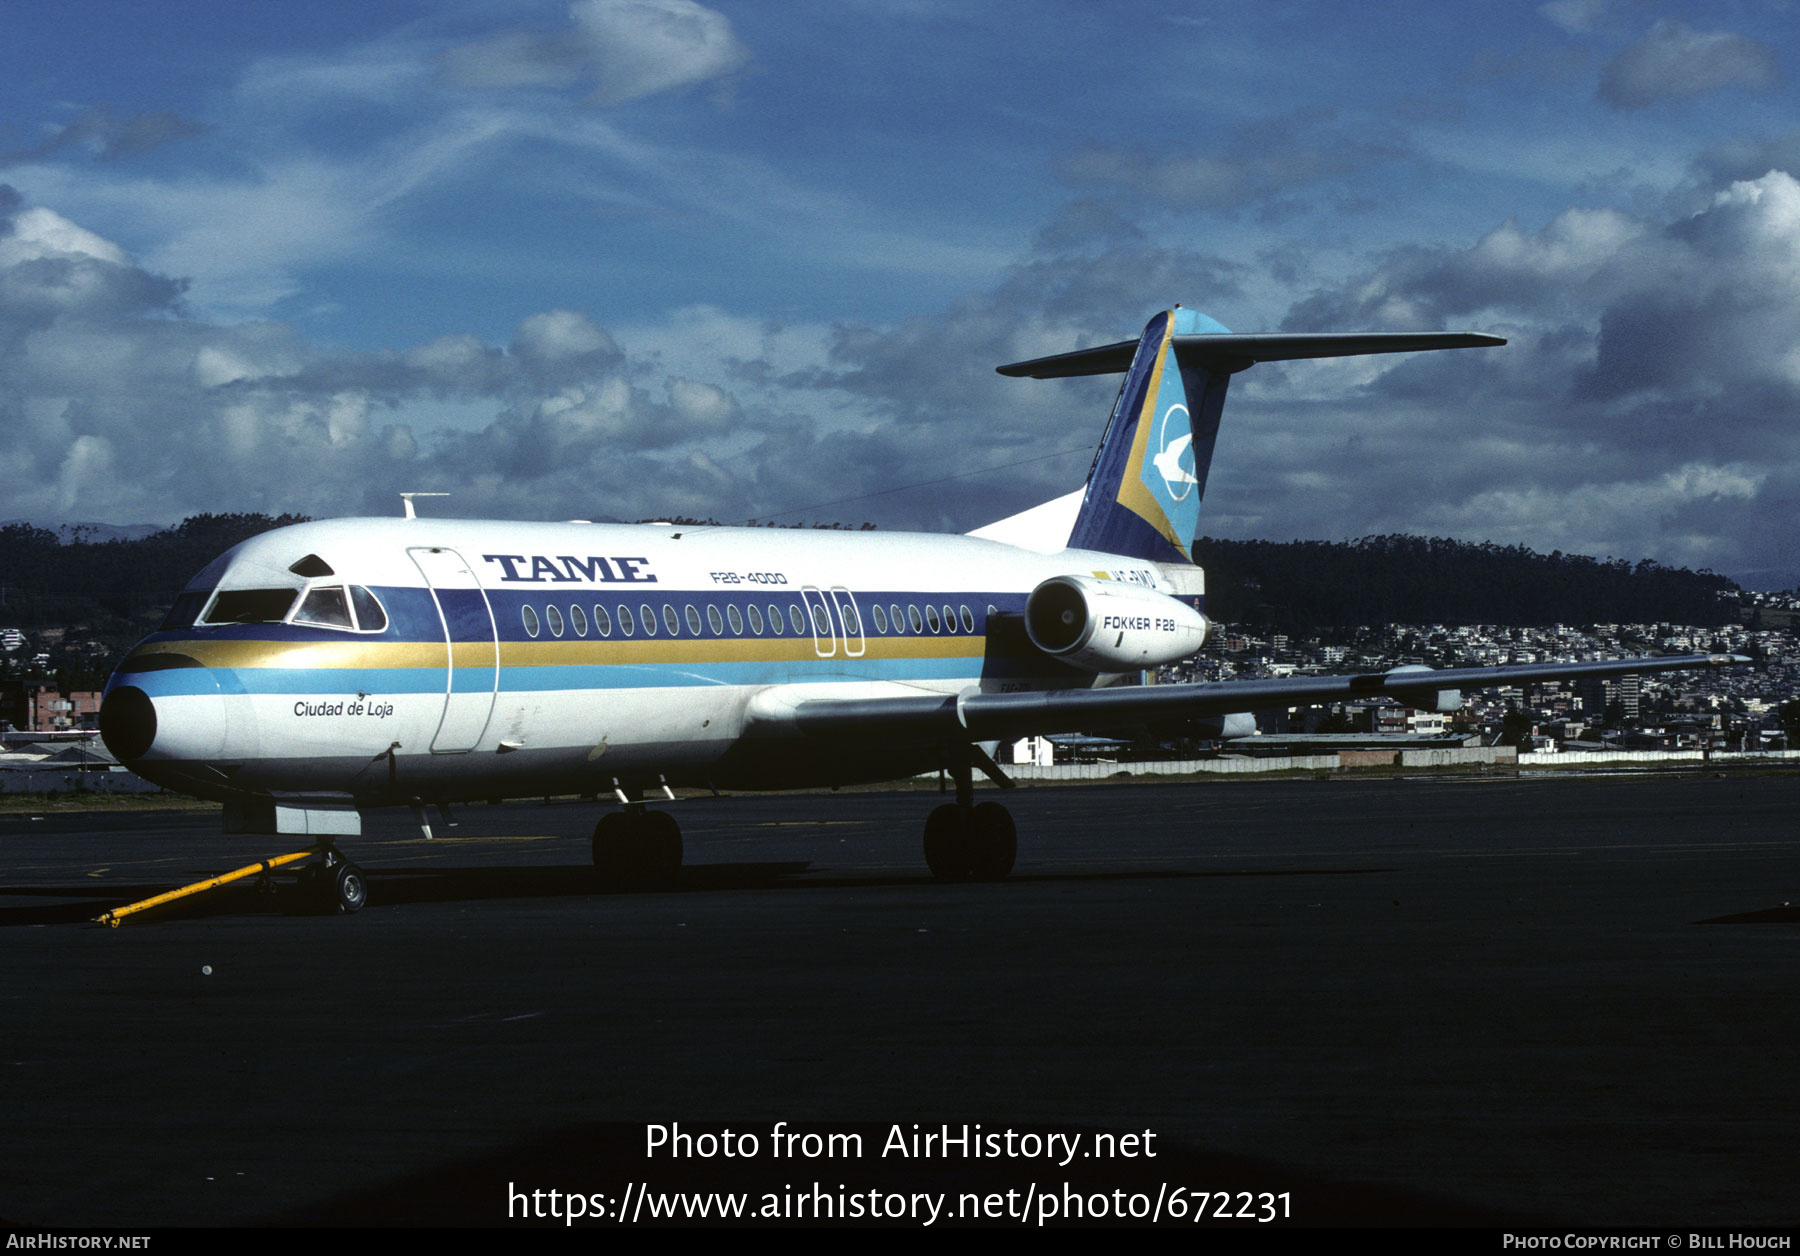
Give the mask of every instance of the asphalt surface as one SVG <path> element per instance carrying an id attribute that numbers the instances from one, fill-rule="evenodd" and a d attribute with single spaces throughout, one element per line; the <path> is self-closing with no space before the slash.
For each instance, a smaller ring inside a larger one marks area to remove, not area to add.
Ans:
<path id="1" fill-rule="evenodd" d="M 287 914 L 279 897 L 236 890 L 109 929 L 84 922 L 109 907 L 305 844 L 220 836 L 211 820 L 164 812 L 0 817 L 1 1222 L 21 1226 L 523 1223 L 510 1191 L 571 1191 L 608 1210 L 643 1183 L 672 1190 L 1025 1191 L 1286 1191 L 1287 1224 L 1791 1225 L 1800 1220 L 1794 1123 L 1800 1084 L 1800 774 L 1681 777 L 1336 779 L 1022 789 L 1008 796 L 1023 837 L 1016 876 L 1004 885 L 935 885 L 917 850 L 930 792 L 738 797 L 677 802 L 689 863 L 670 892 L 600 892 L 588 859 L 594 804 L 473 806 L 450 834 L 426 843 L 402 813 L 345 845 L 369 873 L 370 906 L 350 918 Z M 1055 1160 L 880 1155 L 890 1130 L 1058 1134 L 1137 1133 L 1145 1155 Z M 646 1156 L 647 1125 L 760 1137 L 755 1156 Z M 770 1152 L 778 1121 L 791 1132 L 861 1134 L 864 1153 L 809 1160 Z"/>

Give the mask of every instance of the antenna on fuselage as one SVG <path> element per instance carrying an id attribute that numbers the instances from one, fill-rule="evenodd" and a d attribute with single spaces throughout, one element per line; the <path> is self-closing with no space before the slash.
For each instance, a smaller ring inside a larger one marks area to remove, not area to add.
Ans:
<path id="1" fill-rule="evenodd" d="M 400 495 L 403 501 L 404 518 L 411 519 L 417 518 L 414 505 L 414 499 L 421 497 L 446 497 L 451 494 L 444 492 L 402 492 Z"/>

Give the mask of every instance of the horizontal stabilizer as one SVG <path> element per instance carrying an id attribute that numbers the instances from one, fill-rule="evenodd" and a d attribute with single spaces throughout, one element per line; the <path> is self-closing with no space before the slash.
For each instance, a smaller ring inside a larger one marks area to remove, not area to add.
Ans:
<path id="1" fill-rule="evenodd" d="M 1230 374 L 1261 362 L 1504 345 L 1504 338 L 1479 333 L 1459 332 L 1375 332 L 1367 333 L 1324 333 L 1178 334 L 1172 338 L 1178 356 Z M 996 367 L 1001 375 L 1042 379 L 1121 373 L 1129 368 L 1140 341 L 1130 340 Z"/>

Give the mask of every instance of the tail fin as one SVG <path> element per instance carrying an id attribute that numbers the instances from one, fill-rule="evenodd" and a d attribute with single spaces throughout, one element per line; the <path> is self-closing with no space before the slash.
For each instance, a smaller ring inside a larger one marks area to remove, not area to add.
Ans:
<path id="1" fill-rule="evenodd" d="M 1235 334 L 1202 313 L 1177 307 L 1152 317 L 1140 339 L 1002 366 L 1001 375 L 1046 378 L 1126 372 L 1092 467 L 1068 546 L 1164 562 L 1192 563 L 1190 552 L 1230 377 L 1257 362 L 1505 344 L 1502 338 L 1472 333 Z"/>

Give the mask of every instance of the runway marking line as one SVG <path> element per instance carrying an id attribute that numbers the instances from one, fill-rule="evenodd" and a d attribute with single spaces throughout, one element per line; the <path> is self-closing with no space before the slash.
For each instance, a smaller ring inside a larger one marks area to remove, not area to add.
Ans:
<path id="1" fill-rule="evenodd" d="M 391 839 L 381 844 L 394 845 L 409 845 L 428 842 L 434 845 L 448 843 L 471 842 L 492 842 L 562 840 L 555 835 L 497 835 L 493 836 L 462 836 L 425 838 L 421 836 L 403 839 Z"/>
<path id="2" fill-rule="evenodd" d="M 824 820 L 822 821 L 784 821 L 760 822 L 752 827 L 815 827 L 860 826 L 869 824 L 873 821 L 859 820 Z"/>

